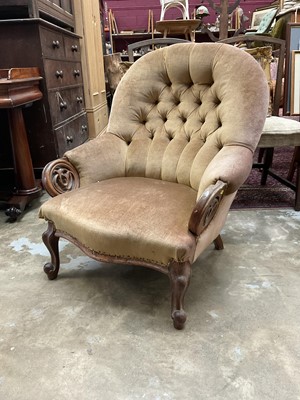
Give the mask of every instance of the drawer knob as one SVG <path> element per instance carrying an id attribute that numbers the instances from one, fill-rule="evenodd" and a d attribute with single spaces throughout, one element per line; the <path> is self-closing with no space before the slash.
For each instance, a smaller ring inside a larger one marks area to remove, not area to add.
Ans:
<path id="1" fill-rule="evenodd" d="M 72 143 L 73 141 L 73 136 L 67 136 L 66 139 L 67 143 Z"/>
<path id="2" fill-rule="evenodd" d="M 63 101 L 60 102 L 60 108 L 62 112 L 64 109 L 67 109 L 67 102 Z"/>
<path id="3" fill-rule="evenodd" d="M 81 96 L 77 96 L 76 101 L 77 99 L 77 103 L 83 103 L 83 98 Z"/>
<path id="4" fill-rule="evenodd" d="M 74 70 L 73 75 L 74 73 L 74 77 L 80 76 L 80 70 Z"/>
<path id="5" fill-rule="evenodd" d="M 56 41 L 54 40 L 53 39 L 52 46 L 55 50 L 55 48 L 60 48 L 60 43 L 57 39 Z"/>
<path id="6" fill-rule="evenodd" d="M 82 127 L 82 132 L 86 132 L 88 128 L 87 125 L 82 125 L 81 129 Z"/>
<path id="7" fill-rule="evenodd" d="M 78 46 L 76 45 L 72 45 L 71 48 L 72 52 L 78 52 Z"/>
<path id="8" fill-rule="evenodd" d="M 63 78 L 63 71 L 62 70 L 58 71 L 58 69 L 55 74 L 57 78 Z"/>

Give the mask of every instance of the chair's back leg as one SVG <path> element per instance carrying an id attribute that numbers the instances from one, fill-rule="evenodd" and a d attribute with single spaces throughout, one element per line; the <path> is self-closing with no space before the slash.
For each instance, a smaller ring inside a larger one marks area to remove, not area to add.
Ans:
<path id="1" fill-rule="evenodd" d="M 218 235 L 216 239 L 214 241 L 215 249 L 218 250 L 223 250 L 224 248 L 223 240 L 222 239 L 221 235 Z"/>

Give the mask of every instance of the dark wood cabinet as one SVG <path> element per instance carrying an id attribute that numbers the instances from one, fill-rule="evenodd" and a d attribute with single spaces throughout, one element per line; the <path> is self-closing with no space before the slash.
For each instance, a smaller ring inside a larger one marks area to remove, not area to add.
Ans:
<path id="1" fill-rule="evenodd" d="M 43 18 L 57 24 L 65 27 L 74 28 L 73 4 L 73 0 L 0 0 L 0 19 L 25 18 Z"/>
<path id="2" fill-rule="evenodd" d="M 27 19 L 0 20 L 0 68 L 23 67 L 38 67 L 43 78 L 41 85 L 43 96 L 42 100 L 26 107 L 23 111 L 34 168 L 41 169 L 49 161 L 62 156 L 64 152 L 79 145 L 88 139 L 87 119 L 85 110 L 79 36 L 67 30 L 39 18 L 31 18 Z M 2 162 L 7 163 L 7 159 L 0 148 L 0 168 L 9 167 Z"/>

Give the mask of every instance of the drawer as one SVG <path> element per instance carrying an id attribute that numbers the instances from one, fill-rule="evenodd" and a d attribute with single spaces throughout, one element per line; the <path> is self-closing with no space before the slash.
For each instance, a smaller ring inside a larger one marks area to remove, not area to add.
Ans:
<path id="1" fill-rule="evenodd" d="M 54 60 L 50 60 L 48 59 L 44 61 L 45 74 L 47 82 L 47 86 L 50 90 L 50 88 L 57 88 L 67 86 L 82 84 L 82 80 L 81 63 L 79 62 L 73 62 Z"/>
<path id="2" fill-rule="evenodd" d="M 81 61 L 81 57 L 79 39 L 66 36 L 64 37 L 64 41 L 65 55 L 66 59 L 74 61 Z"/>
<path id="3" fill-rule="evenodd" d="M 61 157 L 66 151 L 76 147 L 81 144 L 85 142 L 88 138 L 88 132 L 87 117 L 85 113 L 75 119 L 56 129 L 55 128 L 55 132 L 57 140 L 58 148 L 58 156 Z"/>
<path id="4" fill-rule="evenodd" d="M 60 32 L 49 30 L 43 27 L 40 27 L 40 33 L 42 53 L 44 57 L 49 57 L 55 59 L 61 59 L 65 57 L 64 43 L 63 36 Z"/>
<path id="5" fill-rule="evenodd" d="M 83 87 L 81 86 L 79 87 L 71 88 L 48 92 L 48 98 L 50 106 L 51 116 L 53 125 L 56 125 L 61 122 L 73 116 L 74 115 L 78 114 L 84 110 L 84 100 Z"/>

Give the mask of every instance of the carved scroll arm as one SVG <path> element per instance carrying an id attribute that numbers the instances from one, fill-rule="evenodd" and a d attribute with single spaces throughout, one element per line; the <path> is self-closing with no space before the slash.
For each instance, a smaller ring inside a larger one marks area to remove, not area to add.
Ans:
<path id="1" fill-rule="evenodd" d="M 204 192 L 198 200 L 192 212 L 189 222 L 189 230 L 193 233 L 198 236 L 202 233 L 209 224 L 213 218 L 216 213 L 227 186 L 225 182 L 218 180 L 215 185 L 210 185 Z"/>
<path id="2" fill-rule="evenodd" d="M 53 197 L 60 194 L 76 189 L 80 186 L 80 180 L 79 175 L 75 167 L 65 158 L 61 158 L 50 162 L 44 167 L 42 174 L 42 184 L 46 191 Z"/>

